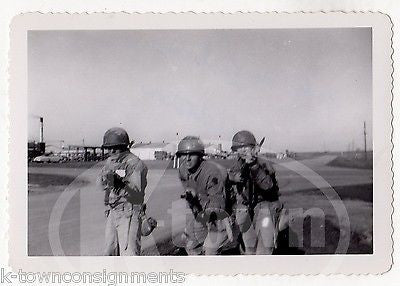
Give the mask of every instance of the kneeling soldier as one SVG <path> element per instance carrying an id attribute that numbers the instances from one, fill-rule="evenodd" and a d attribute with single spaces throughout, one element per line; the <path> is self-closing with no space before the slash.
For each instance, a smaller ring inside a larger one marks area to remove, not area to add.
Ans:
<path id="1" fill-rule="evenodd" d="M 214 162 L 204 160 L 204 146 L 198 137 L 188 136 L 181 140 L 178 146 L 177 156 L 182 160 L 179 169 L 179 175 L 185 189 L 185 193 L 180 197 L 185 198 L 192 212 L 193 216 L 186 220 L 186 225 L 185 234 L 187 243 L 185 247 L 186 251 L 189 255 L 213 255 L 220 254 L 222 251 L 233 247 L 234 241 L 231 222 L 229 216 L 226 202 L 228 198 L 227 190 L 229 181 L 228 181 L 226 169 Z"/>

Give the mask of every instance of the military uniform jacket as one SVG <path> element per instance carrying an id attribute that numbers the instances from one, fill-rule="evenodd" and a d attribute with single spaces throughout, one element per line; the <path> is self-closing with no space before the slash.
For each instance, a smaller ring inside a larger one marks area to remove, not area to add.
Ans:
<path id="1" fill-rule="evenodd" d="M 238 198 L 243 204 L 255 206 L 258 202 L 265 201 L 273 202 L 279 200 L 279 189 L 276 178 L 275 171 L 271 163 L 266 159 L 258 156 L 256 162 L 253 166 L 246 166 L 239 160 L 235 161 L 229 172 L 231 178 L 236 173 L 240 173 L 243 179 L 240 183 L 236 182 L 236 190 Z"/>
<path id="2" fill-rule="evenodd" d="M 148 170 L 145 164 L 136 156 L 129 151 L 125 151 L 118 154 L 112 154 L 107 160 L 101 172 L 100 180 L 105 193 L 104 201 L 106 205 L 113 207 L 113 208 L 123 203 L 128 202 L 132 204 L 142 204 L 144 200 L 145 189 L 147 184 L 147 172 Z"/>
<path id="3" fill-rule="evenodd" d="M 226 169 L 214 162 L 208 161 L 202 161 L 195 173 L 189 173 L 182 163 L 179 169 L 179 175 L 184 187 L 194 190 L 203 211 L 211 211 L 218 212 L 218 210 L 223 211 L 219 213 L 227 213 L 227 192 L 229 188 L 228 183 L 227 173 Z M 219 218 L 223 218 L 223 216 L 219 216 Z"/>

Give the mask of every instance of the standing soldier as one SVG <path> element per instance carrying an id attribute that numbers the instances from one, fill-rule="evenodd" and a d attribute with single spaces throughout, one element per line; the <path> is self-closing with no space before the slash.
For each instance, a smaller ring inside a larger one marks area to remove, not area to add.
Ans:
<path id="1" fill-rule="evenodd" d="M 129 138 L 127 132 L 121 128 L 111 128 L 105 134 L 103 140 L 103 147 L 109 149 L 111 153 L 105 164 L 100 176 L 102 187 L 105 192 L 104 200 L 106 208 L 105 247 L 105 255 L 118 255 L 129 256 L 140 255 L 141 245 L 141 230 L 142 218 L 144 214 L 144 193 L 146 185 L 147 168 L 141 160 L 129 151 Z"/>
<path id="2" fill-rule="evenodd" d="M 237 152 L 238 158 L 229 171 L 229 178 L 235 186 L 237 203 L 235 209 L 236 221 L 241 232 L 246 254 L 271 254 L 276 247 L 278 232 L 279 217 L 283 206 L 279 200 L 279 190 L 273 167 L 265 158 L 258 156 L 260 148 L 253 134 L 248 131 L 239 131 L 234 136 L 232 140 L 232 151 Z"/>
<path id="3" fill-rule="evenodd" d="M 179 175 L 185 189 L 185 193 L 180 197 L 185 198 L 193 214 L 186 222 L 185 234 L 187 243 L 185 247 L 186 251 L 189 255 L 215 255 L 226 249 L 233 248 L 234 241 L 227 202 L 229 195 L 227 192 L 229 188 L 226 169 L 214 162 L 204 160 L 204 146 L 198 137 L 188 136 L 181 140 L 178 146 L 177 156 L 181 158 L 181 163 L 179 169 Z"/>

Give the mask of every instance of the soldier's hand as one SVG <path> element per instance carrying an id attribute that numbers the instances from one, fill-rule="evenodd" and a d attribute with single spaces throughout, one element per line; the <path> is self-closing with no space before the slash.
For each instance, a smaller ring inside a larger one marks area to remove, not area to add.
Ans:
<path id="1" fill-rule="evenodd" d="M 194 190 L 190 188 L 187 188 L 185 191 L 185 193 L 181 195 L 181 199 L 182 198 L 186 199 L 189 203 L 194 203 L 197 197 L 197 196 Z"/>
<path id="2" fill-rule="evenodd" d="M 114 181 L 118 181 L 120 182 L 124 179 L 116 173 L 113 173 L 114 179 Z"/>
<path id="3" fill-rule="evenodd" d="M 182 196 L 179 196 L 183 199 L 184 199 L 190 203 L 191 202 L 193 198 L 191 194 L 191 193 L 186 192 L 180 195 Z"/>
<path id="4" fill-rule="evenodd" d="M 248 154 L 246 154 L 245 158 L 244 156 L 244 160 L 245 164 L 251 166 L 256 163 L 256 156 L 253 155 L 255 154 L 250 153 Z"/>
<path id="5" fill-rule="evenodd" d="M 122 177 L 121 178 L 118 174 L 114 173 L 114 187 L 117 189 L 121 189 L 125 187 L 125 184 Z"/>
<path id="6" fill-rule="evenodd" d="M 189 194 L 193 197 L 196 197 L 197 195 L 194 189 L 192 188 L 186 188 L 185 193 Z"/>
<path id="7" fill-rule="evenodd" d="M 229 180 L 233 181 L 231 182 L 240 183 L 244 183 L 244 181 L 245 181 L 243 176 L 242 176 L 241 172 L 234 172 L 230 171 L 228 172 L 229 178 Z"/>
<path id="8" fill-rule="evenodd" d="M 117 172 L 109 171 L 105 176 L 106 185 L 113 188 L 120 189 L 124 187 L 125 185 L 124 181 L 123 183 L 123 178 L 116 173 Z"/>

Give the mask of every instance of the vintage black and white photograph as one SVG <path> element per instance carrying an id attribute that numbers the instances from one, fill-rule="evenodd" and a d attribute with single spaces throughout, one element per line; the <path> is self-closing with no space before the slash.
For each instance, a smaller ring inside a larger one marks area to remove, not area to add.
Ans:
<path id="1" fill-rule="evenodd" d="M 375 192 L 391 192 L 376 187 L 375 167 L 381 155 L 376 153 L 376 125 L 374 119 L 373 27 L 364 25 L 339 27 L 233 28 L 147 28 L 133 29 L 32 29 L 26 31 L 27 109 L 26 113 L 27 215 L 27 256 L 32 257 L 47 256 L 222 256 L 246 259 L 254 256 L 275 257 L 347 255 L 368 257 L 377 253 L 375 242 L 380 234 L 375 231 L 376 199 Z"/>

